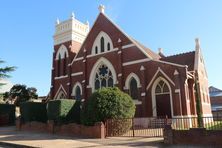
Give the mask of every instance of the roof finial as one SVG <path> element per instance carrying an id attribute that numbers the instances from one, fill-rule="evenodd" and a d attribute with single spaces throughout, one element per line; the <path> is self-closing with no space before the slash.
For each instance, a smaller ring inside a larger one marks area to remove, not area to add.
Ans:
<path id="1" fill-rule="evenodd" d="M 199 38 L 196 38 L 195 41 L 196 45 L 196 49 L 199 49 L 200 47 L 200 43 Z"/>
<path id="2" fill-rule="evenodd" d="M 100 6 L 99 4 L 99 9 L 100 13 L 104 13 L 105 9 L 105 6 L 101 4 Z"/>
<path id="3" fill-rule="evenodd" d="M 158 48 L 158 53 L 160 53 L 158 54 L 163 53 L 163 49 L 162 48 Z"/>
<path id="4" fill-rule="evenodd" d="M 56 24 L 57 26 L 60 22 L 58 18 L 56 20 Z"/>
<path id="5" fill-rule="evenodd" d="M 75 15 L 73 11 L 71 14 L 71 19 L 74 19 L 75 17 Z"/>

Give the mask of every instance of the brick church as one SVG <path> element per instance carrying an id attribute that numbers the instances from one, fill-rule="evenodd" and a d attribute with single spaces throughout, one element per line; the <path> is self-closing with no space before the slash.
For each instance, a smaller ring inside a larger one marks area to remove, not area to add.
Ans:
<path id="1" fill-rule="evenodd" d="M 128 35 L 106 16 L 104 10 L 104 6 L 100 5 L 98 17 L 90 29 L 88 22 L 84 23 L 77 20 L 73 13 L 70 19 L 62 22 L 56 21 L 54 40 L 54 46 L 50 98 L 55 99 L 67 98 L 79 100 L 85 102 L 93 92 L 103 87 L 111 87 L 115 86 L 127 93 L 132 97 L 136 107 L 136 117 L 162 117 L 167 115 L 169 118 L 184 117 L 191 117 L 196 116 L 196 103 L 194 85 L 194 81 L 197 77 L 199 81 L 199 90 L 201 97 L 201 111 L 204 116 L 212 116 L 208 88 L 208 80 L 203 58 L 201 52 L 199 41 L 197 38 L 195 41 L 195 47 L 194 51 L 185 53 L 178 54 L 171 56 L 165 56 L 160 49 L 158 54 L 146 47 L 139 42 Z"/>

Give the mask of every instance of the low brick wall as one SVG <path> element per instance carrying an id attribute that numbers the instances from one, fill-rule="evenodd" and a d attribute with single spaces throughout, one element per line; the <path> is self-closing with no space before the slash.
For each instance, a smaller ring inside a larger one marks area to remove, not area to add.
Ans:
<path id="1" fill-rule="evenodd" d="M 37 122 L 21 123 L 22 122 L 18 119 L 16 122 L 16 126 L 17 130 L 31 131 L 40 132 L 44 132 L 54 134 L 70 136 L 76 136 L 90 138 L 105 138 L 105 127 L 103 123 L 101 122 L 97 123 L 93 126 L 86 126 L 73 123 L 68 124 L 64 125 L 55 125 L 53 121 L 49 121 L 46 123 Z"/>
<path id="2" fill-rule="evenodd" d="M 0 114 L 0 126 L 4 126 L 9 124 L 9 116 L 6 114 Z"/>
<path id="3" fill-rule="evenodd" d="M 204 128 L 192 128 L 189 130 L 174 130 L 170 127 L 172 126 L 167 125 L 164 129 L 164 143 L 167 144 L 198 144 L 215 145 L 222 145 L 222 130 L 207 130 Z"/>

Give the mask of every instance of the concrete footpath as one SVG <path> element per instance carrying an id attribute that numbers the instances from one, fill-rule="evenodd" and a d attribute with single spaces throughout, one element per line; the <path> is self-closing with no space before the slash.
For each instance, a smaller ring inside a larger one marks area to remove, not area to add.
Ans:
<path id="1" fill-rule="evenodd" d="M 139 147 L 143 148 L 147 147 L 151 147 L 155 148 L 160 147 L 196 147 L 196 146 L 178 145 L 173 145 L 175 146 L 170 145 L 168 146 L 163 144 L 163 138 L 157 138 L 127 137 L 117 137 L 102 139 L 86 139 L 74 137 L 71 137 L 55 135 L 44 133 L 29 132 L 21 131 L 16 131 L 15 127 L 13 126 L 11 127 L 0 127 L 0 147 L 29 147 L 60 148 L 92 148 L 103 147 L 110 148 L 114 147 L 121 148 Z M 199 147 L 204 147 L 202 146 L 198 146 Z"/>
<path id="2" fill-rule="evenodd" d="M 40 147 L 51 148 L 49 147 L 58 148 L 67 147 L 67 148 L 71 147 L 84 148 L 91 147 L 89 148 L 98 147 L 140 147 L 138 146 L 145 147 L 160 147 L 164 144 L 162 143 L 163 139 L 161 138 L 139 138 L 119 137 L 115 138 L 97 139 L 86 139 L 80 138 L 55 135 L 44 133 L 29 132 L 21 131 L 16 131 L 15 127 L 13 126 L 11 127 L 1 127 L 0 130 L 0 146 L 13 147 L 17 146 L 23 147 L 27 146 L 28 147 Z"/>

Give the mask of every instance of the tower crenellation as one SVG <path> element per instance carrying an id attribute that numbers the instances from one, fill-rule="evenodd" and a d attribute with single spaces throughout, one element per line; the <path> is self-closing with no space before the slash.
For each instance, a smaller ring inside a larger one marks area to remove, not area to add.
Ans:
<path id="1" fill-rule="evenodd" d="M 54 40 L 54 45 L 56 45 L 69 41 L 75 41 L 81 43 L 83 42 L 85 38 L 89 31 L 89 24 L 87 23 L 83 23 L 76 19 L 74 13 L 72 13 L 70 19 L 63 21 L 58 21 L 58 19 L 57 19 L 55 27 Z"/>

